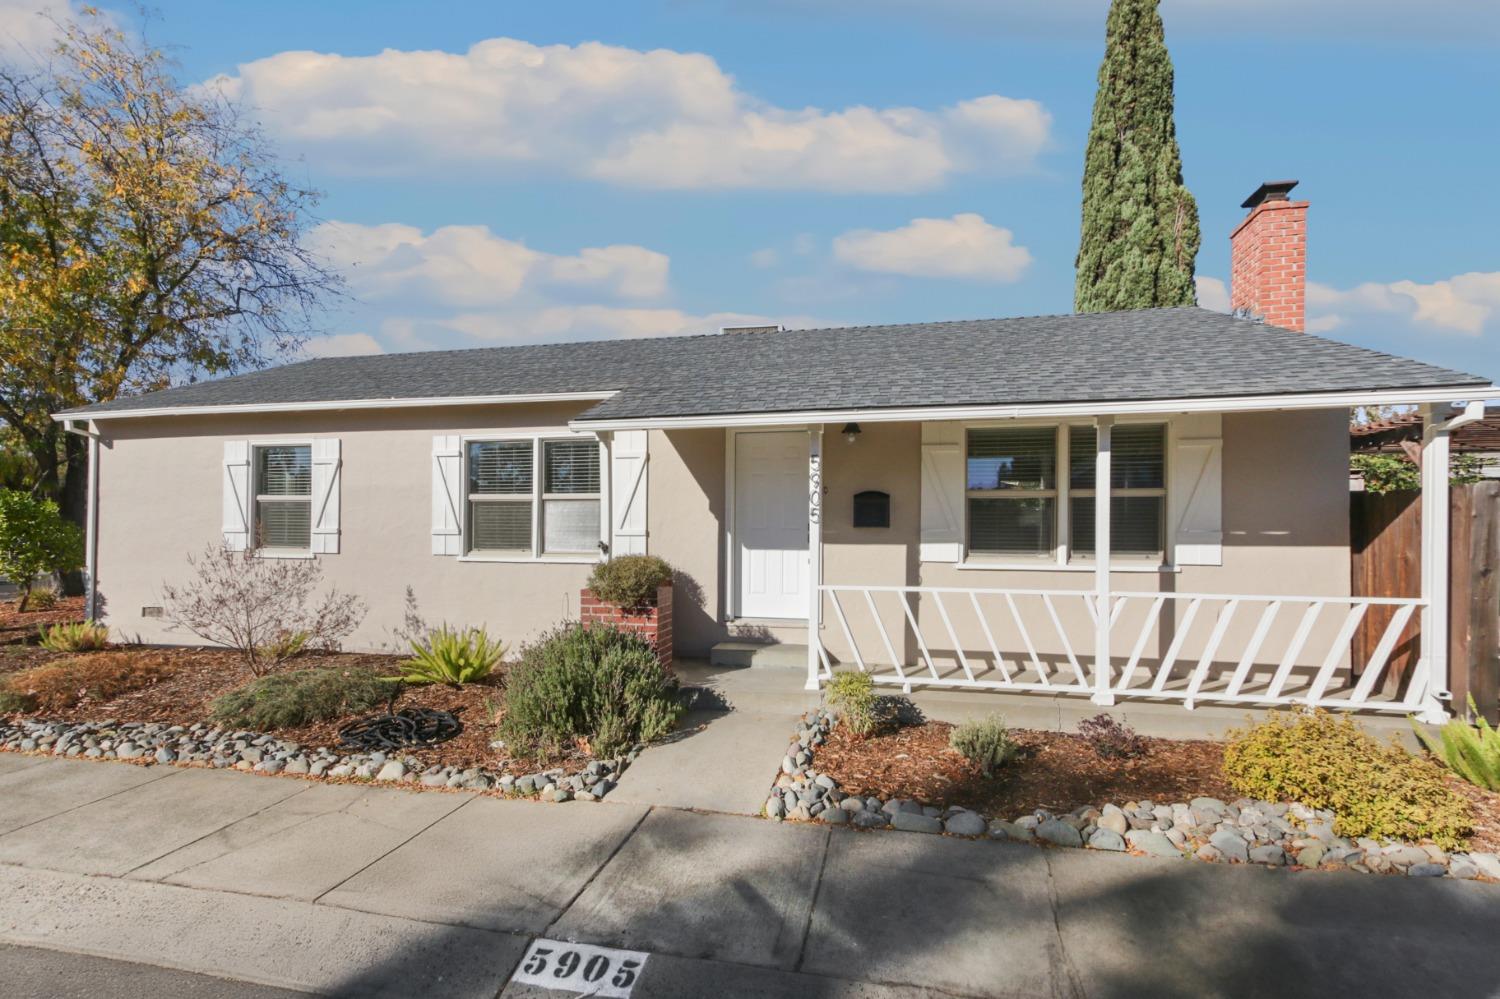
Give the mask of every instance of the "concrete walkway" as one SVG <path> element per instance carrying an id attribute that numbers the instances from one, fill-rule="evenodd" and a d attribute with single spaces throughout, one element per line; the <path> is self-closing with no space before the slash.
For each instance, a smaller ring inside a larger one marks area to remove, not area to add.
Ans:
<path id="1" fill-rule="evenodd" d="M 622 775 L 618 787 L 609 794 L 610 803 L 656 805 L 693 810 L 758 815 L 766 802 L 770 784 L 797 729 L 795 712 L 764 713 L 752 710 L 692 710 L 684 717 L 673 739 L 647 748 Z"/>
<path id="2" fill-rule="evenodd" d="M 447 793 L 332 785 L 221 772 L 0 755 L 0 944 L 48 948 L 293 990 L 339 995 L 555 996 L 508 982 L 530 941 L 540 936 L 649 952 L 635 996 L 996 996 L 1491 995 L 1500 976 L 1500 885 L 1253 869 L 887 832 L 866 833 L 622 803 L 548 805 Z"/>

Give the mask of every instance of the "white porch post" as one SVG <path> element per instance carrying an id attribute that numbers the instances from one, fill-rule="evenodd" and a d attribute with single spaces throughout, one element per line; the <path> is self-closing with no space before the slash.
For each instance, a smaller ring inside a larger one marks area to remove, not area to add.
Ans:
<path id="1" fill-rule="evenodd" d="M 1484 413 L 1484 402 L 1469 404 L 1462 415 L 1440 422 L 1441 408 L 1433 403 L 1422 407 L 1424 429 L 1421 462 L 1421 567 L 1420 586 L 1423 603 L 1421 614 L 1421 652 L 1425 670 L 1419 720 L 1429 724 L 1443 724 L 1450 716 L 1444 705 L 1450 689 L 1449 659 L 1450 491 L 1449 475 L 1450 437 L 1453 428 L 1481 418 Z"/>
<path id="2" fill-rule="evenodd" d="M 807 675 L 805 690 L 814 691 L 820 688 L 820 622 L 822 605 L 821 584 L 822 460 L 823 426 L 816 425 L 809 427 L 808 496 L 808 602 Z"/>
<path id="3" fill-rule="evenodd" d="M 1110 615 L 1112 600 L 1110 586 L 1111 552 L 1112 417 L 1100 416 L 1095 419 L 1096 434 L 1095 503 L 1094 520 L 1095 566 L 1094 580 L 1096 613 L 1095 627 L 1094 684 L 1093 703 L 1103 706 L 1113 705 L 1116 701 L 1111 687 L 1110 648 Z M 1068 468 L 1059 469 L 1058 475 L 1070 475 Z"/>

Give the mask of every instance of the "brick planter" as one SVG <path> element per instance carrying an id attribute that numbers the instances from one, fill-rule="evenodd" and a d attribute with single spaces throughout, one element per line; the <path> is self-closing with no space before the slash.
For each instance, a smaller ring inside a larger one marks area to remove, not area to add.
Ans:
<path id="1" fill-rule="evenodd" d="M 660 662 L 671 669 L 673 658 L 672 586 L 665 585 L 658 588 L 655 606 L 629 610 L 597 598 L 589 588 L 582 589 L 580 597 L 580 619 L 585 628 L 597 624 L 611 625 L 620 630 L 637 634 L 653 646 Z"/>

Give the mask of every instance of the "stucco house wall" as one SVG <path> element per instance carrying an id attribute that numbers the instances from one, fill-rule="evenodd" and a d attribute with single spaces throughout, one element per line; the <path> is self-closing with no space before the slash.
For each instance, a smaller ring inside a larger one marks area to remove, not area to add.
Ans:
<path id="1" fill-rule="evenodd" d="M 591 568 L 586 562 L 491 563 L 431 555 L 433 435 L 528 429 L 562 429 L 586 404 L 374 410 L 102 421 L 99 476 L 98 585 L 105 620 L 116 635 L 150 642 L 196 644 L 191 634 L 170 630 L 162 619 L 142 616 L 142 608 L 161 605 L 161 582 L 185 583 L 192 577 L 185 556 L 221 542 L 223 445 L 226 440 L 337 437 L 342 441 L 340 552 L 316 556 L 326 583 L 362 596 L 370 611 L 347 645 L 365 651 L 395 646 L 390 628 L 401 625 L 405 587 L 412 586 L 422 613 L 431 623 L 484 624 L 491 633 L 512 644 L 527 640 L 553 624 L 578 615 L 578 596 Z"/>

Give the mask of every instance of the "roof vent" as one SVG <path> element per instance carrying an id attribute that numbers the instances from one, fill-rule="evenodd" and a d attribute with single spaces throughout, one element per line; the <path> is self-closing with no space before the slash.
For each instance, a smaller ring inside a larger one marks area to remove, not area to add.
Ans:
<path id="1" fill-rule="evenodd" d="M 784 327 L 778 323 L 773 325 L 758 325 L 724 326 L 719 329 L 722 334 L 769 333 L 778 333 L 784 331 Z"/>

